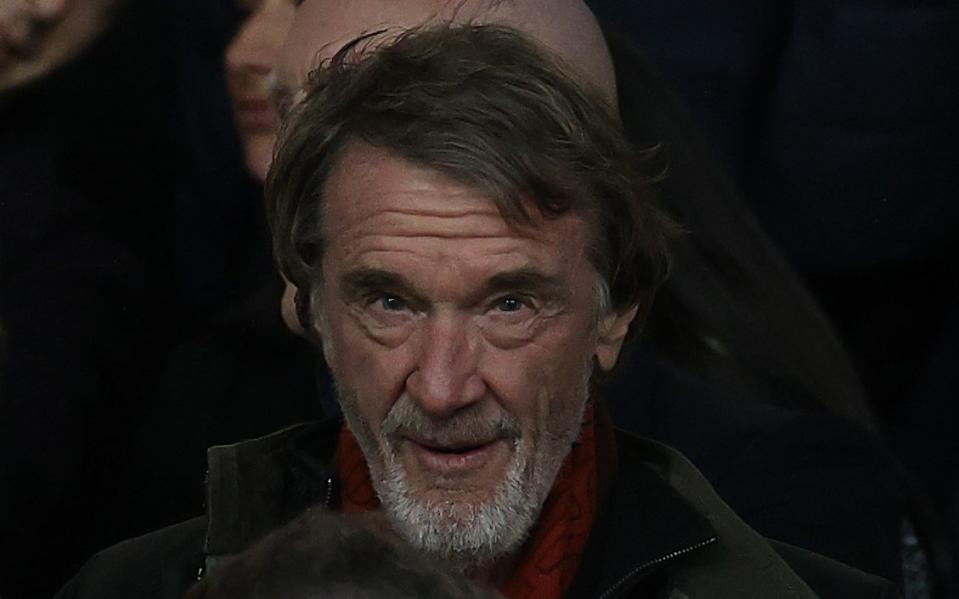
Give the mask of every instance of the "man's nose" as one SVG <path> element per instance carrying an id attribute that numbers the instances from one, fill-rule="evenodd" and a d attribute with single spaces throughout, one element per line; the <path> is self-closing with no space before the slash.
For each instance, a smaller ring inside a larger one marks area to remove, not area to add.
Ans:
<path id="1" fill-rule="evenodd" d="M 448 417 L 460 409 L 481 400 L 487 393 L 485 382 L 477 372 L 480 352 L 477 336 L 470 330 L 468 319 L 445 316 L 429 317 L 420 333 L 415 368 L 407 380 L 407 389 L 412 399 L 433 416 Z"/>

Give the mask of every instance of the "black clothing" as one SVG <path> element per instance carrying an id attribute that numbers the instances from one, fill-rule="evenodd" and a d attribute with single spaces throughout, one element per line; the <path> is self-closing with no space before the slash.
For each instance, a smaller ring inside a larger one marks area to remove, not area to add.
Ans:
<path id="1" fill-rule="evenodd" d="M 38 83 L 0 98 L 0 321 L 7 335 L 0 372 L 0 563 L 0 595 L 14 599 L 50 596 L 93 550 L 149 528 L 131 520 L 128 510 L 138 490 L 125 486 L 122 477 L 136 422 L 172 347 L 238 298 L 246 298 L 271 264 L 258 189 L 245 174 L 221 77 L 223 45 L 232 32 L 232 19 L 218 37 L 209 19 L 191 19 L 186 11 L 215 3 L 233 7 L 232 0 L 182 1 L 181 13 L 167 0 L 140 0 L 119 6 L 114 24 L 76 59 Z M 202 28 L 203 53 L 180 37 L 186 23 Z M 230 135 L 208 136 L 190 127 L 216 128 Z"/>
<path id="2" fill-rule="evenodd" d="M 842 0 L 831 2 L 749 2 L 717 6 L 716 2 L 697 0 L 681 3 L 589 0 L 597 14 L 615 24 L 651 57 L 679 93 L 751 208 L 835 325 L 892 445 L 924 482 L 937 507 L 959 520 L 955 499 L 955 456 L 959 454 L 959 437 L 953 433 L 954 378 L 940 366 L 944 357 L 959 350 L 955 336 L 942 335 L 959 303 L 959 274 L 953 256 L 959 254 L 959 204 L 954 200 L 959 183 L 959 109 L 959 46 L 959 5 L 952 0 L 914 3 L 879 0 Z"/>
<path id="3" fill-rule="evenodd" d="M 601 505 L 580 568 L 568 595 L 575 597 L 679 597 L 672 592 L 680 589 L 689 597 L 769 597 L 790 587 L 795 598 L 815 596 L 755 533 L 745 526 L 711 491 L 699 474 L 677 453 L 659 445 L 620 434 L 618 470 L 612 488 Z M 299 426 L 250 442 L 210 450 L 209 518 L 199 518 L 121 544 L 94 557 L 58 597 L 63 599 L 140 597 L 144 599 L 180 597 L 202 568 L 215 568 L 219 557 L 234 554 L 312 505 L 324 505 L 335 510 L 336 479 L 328 464 L 332 458 L 340 424 L 335 422 Z M 795 561 L 822 597 L 895 597 L 895 591 L 890 584 L 818 556 L 786 548 L 782 556 Z"/>
<path id="4" fill-rule="evenodd" d="M 657 147 L 657 155 L 649 168 L 652 173 L 661 173 L 660 200 L 666 211 L 688 231 L 672 245 L 673 267 L 654 304 L 642 343 L 729 395 L 756 402 L 823 410 L 845 416 L 871 427 L 875 424 L 856 374 L 833 329 L 773 242 L 769 239 L 716 160 L 678 98 L 648 59 L 623 37 L 607 29 L 606 34 L 615 63 L 622 119 L 631 140 L 641 147 Z"/>
<path id="5" fill-rule="evenodd" d="M 902 580 L 901 525 L 906 511 L 904 493 L 893 458 L 874 434 L 841 418 L 745 402 L 708 388 L 641 347 L 632 347 L 623 358 L 630 369 L 604 384 L 599 393 L 608 400 L 614 424 L 622 429 L 675 447 L 693 462 L 728 505 L 760 534 L 821 554 L 896 582 Z"/>

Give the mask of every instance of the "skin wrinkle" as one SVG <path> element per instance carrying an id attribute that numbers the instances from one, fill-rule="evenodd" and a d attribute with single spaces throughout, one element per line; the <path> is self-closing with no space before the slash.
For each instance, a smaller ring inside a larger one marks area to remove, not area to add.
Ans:
<path id="1" fill-rule="evenodd" d="M 488 314 L 490 304 L 500 297 L 510 294 L 508 288 L 498 289 L 482 287 L 474 295 L 454 304 L 437 299 L 431 300 L 425 298 L 435 297 L 432 292 L 417 290 L 407 283 L 383 284 L 384 290 L 402 297 L 410 306 L 410 314 L 405 314 L 411 321 L 453 309 L 467 310 L 473 313 L 473 320 L 477 329 L 486 334 L 492 344 L 501 347 L 532 339 L 555 319 L 565 315 L 570 297 L 560 289 L 548 289 L 530 290 L 515 286 L 516 295 L 531 293 L 540 305 L 521 308 L 520 312 L 533 311 L 532 316 L 516 322 L 520 316 Z M 394 345 L 404 338 L 398 335 L 389 335 L 390 330 L 378 334 L 376 329 L 391 329 L 396 332 L 405 325 L 412 326 L 413 322 L 402 322 L 400 314 L 391 315 L 393 322 L 376 322 L 375 317 L 368 317 L 369 306 L 356 304 L 363 300 L 363 294 L 376 289 L 358 290 L 348 285 L 344 288 L 341 278 L 339 295 L 353 317 L 364 326 L 370 336 L 385 344 Z M 437 268 L 437 278 L 442 272 L 442 268 Z M 346 279 L 356 273 L 348 273 Z M 351 256 L 359 261 L 363 258 Z"/>

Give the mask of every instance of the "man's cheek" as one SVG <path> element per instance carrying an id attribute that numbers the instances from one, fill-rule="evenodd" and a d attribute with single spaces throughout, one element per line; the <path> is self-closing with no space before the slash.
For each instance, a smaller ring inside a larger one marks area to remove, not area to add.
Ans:
<path id="1" fill-rule="evenodd" d="M 555 355 L 551 357 L 542 352 L 540 347 L 534 344 L 515 350 L 502 350 L 490 349 L 484 352 L 480 373 L 487 385 L 504 408 L 516 416 L 524 418 L 531 410 L 535 410 L 534 405 L 543 393 L 548 391 L 555 382 L 553 378 L 557 370 L 557 361 Z"/>

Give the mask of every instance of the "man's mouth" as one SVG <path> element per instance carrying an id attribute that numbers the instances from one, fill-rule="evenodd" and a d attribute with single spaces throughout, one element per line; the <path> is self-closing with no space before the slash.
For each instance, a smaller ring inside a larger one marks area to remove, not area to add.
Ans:
<path id="1" fill-rule="evenodd" d="M 422 467 L 442 473 L 450 473 L 467 472 L 480 469 L 490 462 L 501 450 L 507 449 L 507 441 L 497 438 L 488 440 L 439 443 L 433 441 L 408 438 L 407 440 L 414 456 Z"/>

